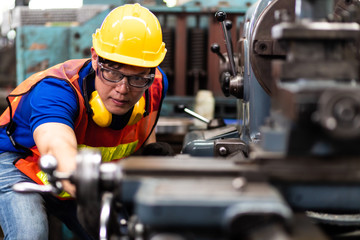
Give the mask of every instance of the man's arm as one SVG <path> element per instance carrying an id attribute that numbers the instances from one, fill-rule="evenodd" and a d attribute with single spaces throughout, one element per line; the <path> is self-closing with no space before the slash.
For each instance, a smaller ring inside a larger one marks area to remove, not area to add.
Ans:
<path id="1" fill-rule="evenodd" d="M 48 154 L 52 155 L 57 159 L 58 163 L 57 171 L 64 172 L 71 172 L 75 170 L 76 168 L 77 143 L 75 134 L 72 128 L 64 124 L 60 123 L 49 122 L 40 125 L 35 129 L 33 134 L 35 142 L 41 155 L 45 155 Z M 75 196 L 75 186 L 68 181 L 64 181 L 63 184 L 64 190 L 69 193 L 73 196 Z"/>

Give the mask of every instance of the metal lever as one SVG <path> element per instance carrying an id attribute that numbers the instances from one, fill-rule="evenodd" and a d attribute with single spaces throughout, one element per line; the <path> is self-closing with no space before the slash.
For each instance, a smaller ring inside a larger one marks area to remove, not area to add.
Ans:
<path id="1" fill-rule="evenodd" d="M 204 117 L 189 109 L 184 105 L 181 104 L 176 106 L 177 109 L 185 112 L 201 121 L 207 124 L 211 123 L 210 122 L 210 120 Z"/>
<path id="2" fill-rule="evenodd" d="M 184 108 L 184 111 L 194 117 L 200 120 L 200 121 L 204 121 L 203 122 L 208 124 L 208 123 L 211 121 L 206 118 L 187 108 Z"/>
<path id="3" fill-rule="evenodd" d="M 108 227 L 110 220 L 111 209 L 111 205 L 113 200 L 113 194 L 109 192 L 106 192 L 102 197 L 101 205 L 100 220 L 99 239 L 102 240 L 106 240 L 110 239 L 109 236 Z"/>
<path id="4" fill-rule="evenodd" d="M 39 185 L 34 183 L 26 182 L 20 182 L 22 183 L 17 183 L 12 186 L 12 189 L 17 192 L 24 193 L 32 193 L 36 192 L 47 193 L 54 193 L 54 187 L 50 185 Z"/>
<path id="5" fill-rule="evenodd" d="M 226 13 L 222 11 L 219 11 L 215 13 L 215 17 L 219 23 L 220 22 L 222 24 L 222 28 L 224 33 L 226 47 L 230 65 L 231 74 L 235 77 L 237 73 L 236 70 L 235 66 L 235 62 L 233 54 L 232 44 L 230 30 L 232 26 L 231 22 L 227 21 L 225 21 L 226 17 Z"/>
<path id="6" fill-rule="evenodd" d="M 12 187 L 14 191 L 22 193 L 31 193 L 35 192 L 48 193 L 60 194 L 62 190 L 62 185 L 60 180 L 67 180 L 71 178 L 71 173 L 66 173 L 58 172 L 55 170 L 57 167 L 57 161 L 54 156 L 50 155 L 45 155 L 40 158 L 40 166 L 41 170 L 47 174 L 47 177 L 50 184 L 42 185 L 37 184 L 28 182 L 23 182 L 15 184 Z"/>
<path id="7" fill-rule="evenodd" d="M 55 182 L 63 180 L 68 180 L 72 181 L 72 172 L 66 173 L 68 172 L 60 172 L 56 171 L 57 165 L 58 165 L 57 161 L 55 157 L 51 155 L 45 155 L 41 157 L 40 162 L 40 167 L 42 171 L 46 173 L 48 177 L 48 181 L 53 184 L 55 184 Z"/>
<path id="8" fill-rule="evenodd" d="M 220 46 L 216 43 L 215 43 L 211 45 L 211 51 L 219 56 L 221 61 L 224 63 L 226 62 L 226 58 L 224 56 L 220 51 Z"/>

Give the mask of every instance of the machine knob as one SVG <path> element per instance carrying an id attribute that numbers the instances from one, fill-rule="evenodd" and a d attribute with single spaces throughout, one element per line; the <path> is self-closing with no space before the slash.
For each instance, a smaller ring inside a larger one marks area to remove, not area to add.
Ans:
<path id="1" fill-rule="evenodd" d="M 180 113 L 184 112 L 184 111 L 186 107 L 184 104 L 179 104 L 175 106 L 174 109 L 176 113 Z"/>
<path id="2" fill-rule="evenodd" d="M 230 20 L 226 20 L 225 22 L 225 26 L 227 30 L 231 30 L 232 28 L 232 21 Z"/>
<path id="3" fill-rule="evenodd" d="M 50 155 L 45 155 L 41 157 L 40 162 L 40 166 L 41 170 L 50 175 L 53 175 L 53 173 L 56 169 L 58 164 L 56 158 L 54 156 Z"/>
<path id="4" fill-rule="evenodd" d="M 211 45 L 211 50 L 212 52 L 218 54 L 216 53 L 220 53 L 220 48 L 219 44 L 215 43 Z"/>
<path id="5" fill-rule="evenodd" d="M 226 13 L 222 11 L 219 11 L 215 13 L 215 18 L 216 18 L 218 22 L 223 22 L 226 18 Z"/>
<path id="6" fill-rule="evenodd" d="M 225 57 L 224 56 L 220 51 L 220 47 L 219 44 L 215 43 L 211 45 L 211 51 L 216 54 L 220 57 L 221 61 L 225 63 L 226 61 Z"/>

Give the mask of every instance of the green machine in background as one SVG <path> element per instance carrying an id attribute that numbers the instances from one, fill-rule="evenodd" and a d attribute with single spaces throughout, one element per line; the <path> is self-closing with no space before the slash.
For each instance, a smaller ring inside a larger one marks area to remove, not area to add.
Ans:
<path id="1" fill-rule="evenodd" d="M 90 57 L 90 49 L 92 40 L 91 36 L 95 29 L 98 28 L 104 18 L 110 11 L 110 6 L 104 5 L 94 5 L 92 6 L 85 6 L 79 9 L 66 9 L 32 10 L 25 7 L 19 7 L 13 11 L 20 13 L 19 14 L 20 21 L 25 23 L 16 28 L 17 33 L 16 44 L 17 70 L 17 84 L 18 84 L 34 73 L 40 71 L 69 59 L 86 58 Z"/>

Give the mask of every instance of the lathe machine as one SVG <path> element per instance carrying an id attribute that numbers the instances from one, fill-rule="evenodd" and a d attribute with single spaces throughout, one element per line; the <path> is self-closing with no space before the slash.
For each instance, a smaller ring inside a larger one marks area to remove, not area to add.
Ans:
<path id="1" fill-rule="evenodd" d="M 239 126 L 222 125 L 214 128 L 190 132 L 185 138 L 182 153 L 173 157 L 150 156 L 146 157 L 136 156 L 127 158 L 117 163 L 101 163 L 101 156 L 96 152 L 83 151 L 79 153 L 77 171 L 63 176 L 56 172 L 56 160 L 49 156 L 41 158 L 42 169 L 49 174 L 50 186 L 18 185 L 14 187 L 19 191 L 38 191 L 57 193 L 60 179 L 70 179 L 77 187 L 77 199 L 82 211 L 84 224 L 92 227 L 99 239 L 167 239 L 171 240 L 184 239 L 302 239 L 307 240 L 358 239 L 360 235 L 356 233 L 360 226 L 360 97 L 359 70 L 360 2 L 356 0 L 260 0 L 250 7 L 244 19 L 241 37 L 235 46 L 230 39 L 232 23 L 228 21 L 225 12 L 217 12 L 215 17 L 224 33 L 226 54 L 215 44 L 211 49 L 220 56 L 219 64 L 222 70 L 219 78 L 224 94 L 241 100 L 243 118 Z"/>

